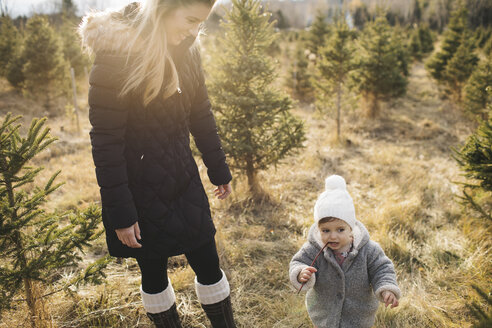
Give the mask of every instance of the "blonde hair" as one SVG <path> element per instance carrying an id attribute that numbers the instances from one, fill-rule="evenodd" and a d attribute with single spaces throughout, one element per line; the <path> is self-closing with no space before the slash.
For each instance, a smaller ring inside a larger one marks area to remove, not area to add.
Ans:
<path id="1" fill-rule="evenodd" d="M 132 61 L 133 65 L 129 68 L 126 80 L 121 91 L 122 96 L 143 86 L 143 101 L 144 105 L 148 105 L 151 101 L 157 97 L 163 88 L 163 99 L 168 98 L 176 92 L 179 86 L 179 79 L 174 62 L 168 50 L 166 35 L 164 28 L 164 23 L 167 15 L 174 9 L 196 3 L 202 3 L 213 7 L 215 0 L 146 0 L 138 6 L 134 15 L 130 15 L 130 23 L 133 28 L 132 33 L 129 33 L 129 39 L 126 46 L 127 58 L 136 57 Z M 169 80 L 164 85 L 164 78 L 166 70 L 170 70 L 170 75 Z"/>

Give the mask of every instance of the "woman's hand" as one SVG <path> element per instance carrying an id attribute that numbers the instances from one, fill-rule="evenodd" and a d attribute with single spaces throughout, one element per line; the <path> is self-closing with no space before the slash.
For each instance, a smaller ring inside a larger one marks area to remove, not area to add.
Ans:
<path id="1" fill-rule="evenodd" d="M 141 244 L 137 242 L 137 238 L 139 240 L 141 239 L 139 226 L 137 221 L 136 223 L 131 226 L 127 228 L 117 229 L 115 229 L 118 239 L 125 245 L 132 248 L 141 248 L 142 246 Z"/>
<path id="2" fill-rule="evenodd" d="M 226 198 L 231 194 L 232 190 L 232 189 L 229 183 L 228 184 L 220 185 L 214 191 L 215 196 L 219 199 L 221 199 L 221 200 Z"/>
<path id="3" fill-rule="evenodd" d="M 309 266 L 308 266 L 301 271 L 298 276 L 297 279 L 299 283 L 304 283 L 308 281 L 311 277 L 313 273 L 317 272 L 317 269 L 313 267 Z"/>

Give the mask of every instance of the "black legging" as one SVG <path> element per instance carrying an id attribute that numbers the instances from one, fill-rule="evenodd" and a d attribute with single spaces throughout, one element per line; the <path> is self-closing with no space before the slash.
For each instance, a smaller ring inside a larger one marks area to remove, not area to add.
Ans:
<path id="1" fill-rule="evenodd" d="M 189 263 L 197 277 L 198 282 L 204 285 L 210 285 L 219 281 L 222 277 L 222 273 L 219 266 L 219 260 L 216 248 L 215 241 L 212 240 L 211 242 L 191 252 L 185 253 L 185 255 Z M 138 258 L 136 259 L 141 271 L 142 288 L 145 293 L 152 294 L 156 294 L 161 292 L 166 289 L 168 285 L 167 268 L 168 258 L 158 259 L 144 259 Z"/>

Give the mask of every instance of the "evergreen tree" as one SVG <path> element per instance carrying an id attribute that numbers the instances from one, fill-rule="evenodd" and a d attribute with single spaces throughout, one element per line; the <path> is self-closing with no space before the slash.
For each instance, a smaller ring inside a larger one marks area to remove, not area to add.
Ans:
<path id="1" fill-rule="evenodd" d="M 492 99 L 488 94 L 486 90 L 487 87 L 492 86 L 492 54 L 489 54 L 488 58 L 482 61 L 474 71 L 467 82 L 464 89 L 465 94 L 464 97 L 464 106 L 466 110 L 473 114 L 478 115 L 486 121 L 487 105 L 492 103 Z"/>
<path id="2" fill-rule="evenodd" d="M 485 306 L 485 312 L 481 305 L 477 302 L 473 302 L 467 305 L 476 321 L 471 328 L 487 328 L 492 326 L 492 297 L 490 292 L 488 293 L 484 291 L 477 286 L 472 284 L 473 289 L 479 294 Z"/>
<path id="3" fill-rule="evenodd" d="M 69 67 L 63 57 L 62 49 L 58 38 L 46 19 L 40 16 L 36 16 L 28 20 L 26 28 L 26 36 L 24 48 L 22 56 L 25 61 L 23 68 L 24 79 L 24 86 L 29 93 L 39 96 L 44 97 L 45 105 L 49 109 L 51 99 L 55 96 L 67 95 L 70 90 Z"/>
<path id="4" fill-rule="evenodd" d="M 430 73 L 436 80 L 441 81 L 444 72 L 449 61 L 456 52 L 460 45 L 463 38 L 463 34 L 466 30 L 468 13 L 466 7 L 462 6 L 452 13 L 451 18 L 446 31 L 443 36 L 443 39 L 441 45 L 441 50 L 431 57 L 427 63 L 427 68 Z"/>
<path id="5" fill-rule="evenodd" d="M 18 89 L 21 89 L 23 85 L 25 78 L 23 72 L 23 67 L 25 63 L 25 59 L 20 55 L 13 58 L 12 59 L 8 64 L 6 68 L 6 77 L 10 84 L 14 87 Z"/>
<path id="6" fill-rule="evenodd" d="M 428 26 L 420 24 L 418 28 L 418 32 L 420 45 L 420 50 L 422 54 L 427 54 L 433 51 L 434 50 L 433 39 L 431 32 Z"/>
<path id="7" fill-rule="evenodd" d="M 232 0 L 232 9 L 227 15 L 223 27 L 226 33 L 219 40 L 219 50 L 213 56 L 214 67 L 211 71 L 210 88 L 210 95 L 216 111 L 219 131 L 225 151 L 232 160 L 231 167 L 246 173 L 250 190 L 255 194 L 261 190 L 257 180 L 257 172 L 277 163 L 301 146 L 304 138 L 303 123 L 290 114 L 291 100 L 272 86 L 276 76 L 273 59 L 267 55 L 267 49 L 276 37 L 272 24 L 267 21 L 269 17 L 260 14 L 260 0 Z"/>
<path id="8" fill-rule="evenodd" d="M 424 1 L 424 7 L 426 7 L 426 13 L 427 21 L 431 29 L 437 30 L 442 33 L 442 30 L 448 22 L 454 1 L 452 0 L 441 0 L 437 1 L 431 0 L 433 1 Z M 427 2 L 427 7 L 425 3 L 425 2 Z"/>
<path id="9" fill-rule="evenodd" d="M 0 263 L 0 311 L 10 308 L 13 297 L 23 292 L 31 314 L 31 327 L 46 327 L 43 323 L 46 318 L 43 308 L 44 292 L 51 288 L 48 285 L 57 280 L 62 270 L 67 268 L 76 273 L 70 281 L 65 282 L 58 290 L 66 290 L 71 286 L 78 285 L 85 282 L 100 282 L 102 270 L 108 262 L 106 258 L 99 260 L 82 270 L 76 266 L 81 260 L 80 251 L 92 241 L 99 237 L 103 231 L 99 229 L 100 213 L 94 206 L 82 213 L 47 213 L 45 209 L 46 197 L 60 187 L 54 181 L 59 172 L 55 173 L 43 187 L 33 185 L 38 174 L 43 168 L 37 168 L 31 164 L 33 158 L 51 144 L 55 139 L 49 135 L 49 129 L 44 128 L 45 119 L 34 119 L 25 138 L 19 135 L 20 125 L 15 124 L 21 117 L 12 118 L 8 113 L 0 126 L 0 255 L 2 259 Z"/>
<path id="10" fill-rule="evenodd" d="M 418 29 L 416 30 L 412 30 L 410 39 L 409 48 L 409 52 L 412 57 L 417 60 L 420 60 L 422 57 L 422 49 L 421 51 L 422 46 L 421 46 L 419 34 Z"/>
<path id="11" fill-rule="evenodd" d="M 485 227 L 489 227 L 492 220 L 490 197 L 490 192 L 492 192 L 492 168 L 490 163 L 492 162 L 492 115 L 489 115 L 488 121 L 484 120 L 474 134 L 469 137 L 463 147 L 459 150 L 454 149 L 454 157 L 465 172 L 465 176 L 479 181 L 479 185 L 468 183 L 465 184 L 463 190 L 463 196 L 460 197 L 463 205 L 469 207 L 479 213 L 481 217 L 484 221 Z M 472 315 L 476 320 L 472 327 L 475 328 L 483 328 L 490 327 L 492 323 L 492 298 L 490 293 L 485 292 L 475 285 L 471 285 L 482 298 L 483 305 L 474 301 L 466 307 L 470 309 Z M 492 87 L 487 87 L 489 98 L 492 98 Z M 492 110 L 492 104 L 489 103 L 488 108 L 489 114 Z M 485 196 L 479 195 L 483 193 L 487 194 Z"/>
<path id="12" fill-rule="evenodd" d="M 492 19 L 491 21 L 492 13 L 492 2 L 488 0 L 466 0 L 466 4 L 469 11 L 470 12 L 469 19 L 472 27 L 485 26 L 492 26 Z"/>
<path id="13" fill-rule="evenodd" d="M 313 53 L 317 55 L 319 54 L 319 49 L 323 47 L 326 43 L 326 40 L 330 32 L 328 24 L 326 21 L 328 17 L 320 11 L 318 11 L 315 17 L 315 19 L 308 32 L 307 37 L 307 46 L 309 50 Z"/>
<path id="14" fill-rule="evenodd" d="M 420 24 L 422 17 L 422 10 L 420 5 L 419 0 L 414 0 L 413 9 L 411 20 L 412 23 L 416 24 Z"/>
<path id="15" fill-rule="evenodd" d="M 463 85 L 464 85 L 470 76 L 478 62 L 478 57 L 474 52 L 475 46 L 475 42 L 468 33 L 464 33 L 461 43 L 453 57 L 449 60 L 442 77 L 443 82 L 445 83 L 449 91 L 460 104 L 461 102 Z"/>
<path id="16" fill-rule="evenodd" d="M 391 43 L 394 50 L 396 54 L 397 60 L 397 66 L 399 70 L 405 77 L 409 77 L 409 69 L 408 65 L 410 60 L 410 54 L 404 38 L 405 33 L 401 27 L 397 26 L 392 28 L 392 32 Z"/>
<path id="17" fill-rule="evenodd" d="M 390 28 L 386 20 L 383 16 L 379 16 L 375 21 L 367 25 L 360 37 L 358 44 L 357 60 L 358 58 L 357 68 L 351 76 L 354 85 L 356 89 L 362 96 L 365 102 L 368 116 L 373 117 L 378 116 L 380 101 L 387 100 L 392 97 L 397 97 L 405 93 L 407 82 L 406 75 L 408 72 L 406 68 L 407 64 L 404 62 L 406 55 L 403 55 L 404 49 L 401 48 L 400 40 L 395 40 Z"/>
<path id="18" fill-rule="evenodd" d="M 297 40 L 294 59 L 295 61 L 290 70 L 290 74 L 286 83 L 289 88 L 292 88 L 293 93 L 296 98 L 306 101 L 310 101 L 313 95 L 313 87 L 311 83 L 311 74 L 309 68 L 309 63 L 306 52 L 307 48 L 305 47 L 303 42 Z"/>
<path id="19" fill-rule="evenodd" d="M 492 54 L 492 36 L 491 36 L 483 48 L 483 52 L 487 55 L 488 55 Z"/>
<path id="20" fill-rule="evenodd" d="M 8 16 L 2 16 L 0 19 L 0 76 L 6 76 L 7 72 L 7 67 L 9 63 L 19 55 L 20 41 L 20 37 L 19 33 L 17 29 L 14 25 L 11 18 Z"/>
<path id="21" fill-rule="evenodd" d="M 317 90 L 316 95 L 318 99 L 322 103 L 326 103 L 326 98 L 336 94 L 336 105 L 337 139 L 340 139 L 341 121 L 342 99 L 345 87 L 345 83 L 350 71 L 354 68 L 353 61 L 353 50 L 350 43 L 353 36 L 344 20 L 339 20 L 335 25 L 332 37 L 329 40 L 327 46 L 322 48 L 319 53 L 321 57 L 316 66 L 317 72 L 314 80 L 314 84 Z"/>
<path id="22" fill-rule="evenodd" d="M 491 27 L 486 28 L 482 26 L 480 26 L 475 30 L 475 34 L 474 37 L 476 41 L 476 43 L 479 48 L 483 48 L 487 42 L 491 35 L 492 29 Z"/>
<path id="23" fill-rule="evenodd" d="M 76 17 L 76 13 L 77 9 L 75 4 L 74 4 L 72 0 L 62 0 L 62 13 L 65 17 L 70 18 Z"/>
<path id="24" fill-rule="evenodd" d="M 76 26 L 78 25 L 71 20 L 66 17 L 62 17 L 62 26 L 60 31 L 60 35 L 62 42 L 63 47 L 62 47 L 64 58 L 74 70 L 76 76 L 82 76 L 84 73 L 84 69 L 90 65 L 90 60 L 88 56 L 82 51 L 80 44 L 80 40 L 76 32 Z"/>
<path id="25" fill-rule="evenodd" d="M 358 2 L 354 2 L 357 4 L 355 5 L 351 5 L 351 9 L 354 25 L 360 30 L 362 30 L 367 22 L 371 20 L 371 15 L 370 15 L 366 5 L 362 3 Z"/>
<path id="26" fill-rule="evenodd" d="M 272 15 L 272 19 L 275 20 L 275 27 L 279 29 L 286 29 L 290 27 L 290 25 L 287 19 L 284 15 L 282 11 L 279 9 Z"/>
<path id="27" fill-rule="evenodd" d="M 492 167 L 490 164 L 492 161 L 492 118 L 487 121 L 483 121 L 475 133 L 468 138 L 464 146 L 457 154 L 456 159 L 465 172 L 467 177 L 475 179 L 480 182 L 479 186 L 486 191 L 492 191 Z M 488 86 L 487 89 L 489 96 L 492 96 L 492 87 Z M 492 104 L 488 104 L 488 112 L 492 111 Z"/>
<path id="28" fill-rule="evenodd" d="M 470 207 L 479 213 L 487 220 L 492 220 L 491 209 L 492 204 L 488 204 L 488 206 L 484 206 L 483 202 L 477 200 L 474 194 L 482 192 L 486 192 L 490 193 L 492 190 L 492 168 L 490 164 L 492 161 L 492 117 L 490 114 L 488 121 L 483 121 L 474 134 L 469 137 L 463 147 L 459 150 L 454 149 L 454 158 L 465 172 L 465 176 L 478 181 L 478 185 L 467 183 L 463 189 L 463 195 L 461 198 L 463 204 Z M 487 91 L 492 97 L 492 87 L 487 87 Z M 489 115 L 492 110 L 492 104 L 488 104 L 488 109 Z M 486 197 L 490 201 L 490 197 Z"/>

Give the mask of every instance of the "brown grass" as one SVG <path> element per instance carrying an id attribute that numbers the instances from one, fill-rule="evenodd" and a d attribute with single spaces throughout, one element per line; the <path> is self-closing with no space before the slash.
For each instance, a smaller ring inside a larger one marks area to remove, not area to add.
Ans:
<path id="1" fill-rule="evenodd" d="M 230 279 L 234 309 L 239 327 L 291 328 L 296 327 L 311 327 L 304 305 L 304 298 L 295 294 L 288 281 L 288 264 L 292 256 L 306 239 L 307 230 L 312 222 L 312 208 L 328 174 L 339 174 L 345 177 L 356 206 L 358 217 L 368 228 L 372 238 L 380 243 L 389 257 L 394 261 L 403 295 L 400 307 L 390 310 L 381 307 L 377 315 L 376 327 L 470 327 L 471 319 L 465 304 L 475 299 L 470 290 L 471 282 L 490 290 L 491 257 L 489 244 L 473 241 L 481 234 L 465 223 L 468 217 L 457 203 L 455 195 L 460 193 L 456 181 L 464 181 L 451 155 L 450 147 L 457 146 L 471 133 L 473 126 L 451 104 L 440 101 L 434 84 L 428 77 L 421 63 L 412 66 L 408 95 L 383 106 L 379 120 L 361 119 L 358 110 L 343 116 L 341 144 L 333 140 L 334 121 L 326 117 L 320 121 L 309 106 L 298 106 L 294 113 L 305 120 L 307 139 L 304 149 L 297 155 L 287 159 L 283 165 L 261 173 L 260 180 L 267 195 L 259 204 L 247 196 L 245 179 L 235 176 L 233 196 L 222 202 L 212 198 L 213 187 L 206 176 L 206 170 L 199 159 L 199 165 L 206 190 L 210 192 L 210 201 L 215 222 L 218 228 L 217 243 L 223 268 Z M 49 307 L 56 327 L 151 327 L 138 297 L 139 271 L 134 259 L 110 264 L 105 285 L 83 287 L 73 296 L 59 294 L 49 299 Z M 49 120 L 52 131 L 60 140 L 35 162 L 45 167 L 40 183 L 58 169 L 63 170 L 59 180 L 67 183 L 50 199 L 49 206 L 54 209 L 81 207 L 99 200 L 89 145 L 87 112 L 83 112 L 82 120 L 83 134 L 78 136 L 68 116 Z M 178 299 L 178 309 L 187 327 L 210 327 L 196 299 L 193 284 L 194 274 L 181 256 L 172 260 L 170 274 Z M 14 309 L 2 317 L 0 327 L 21 327 L 27 320 L 25 306 L 19 302 Z M 87 254 L 87 260 L 106 249 L 102 237 Z M 22 103 L 16 111 L 21 113 L 28 105 L 19 98 L 9 101 Z M 27 111 L 25 121 L 34 115 Z"/>

